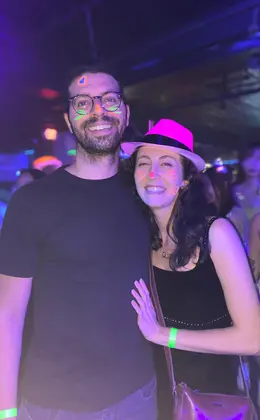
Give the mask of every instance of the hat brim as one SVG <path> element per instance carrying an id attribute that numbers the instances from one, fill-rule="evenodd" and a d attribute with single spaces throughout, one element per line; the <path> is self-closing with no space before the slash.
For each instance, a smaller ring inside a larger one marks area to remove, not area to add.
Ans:
<path id="1" fill-rule="evenodd" d="M 205 169 L 206 165 L 205 161 L 198 155 L 190 151 L 180 148 L 167 145 L 162 145 L 140 142 L 126 142 L 121 144 L 121 146 L 123 153 L 129 157 L 135 152 L 138 147 L 142 147 L 161 148 L 170 150 L 183 156 L 192 162 L 200 173 L 202 171 Z"/>

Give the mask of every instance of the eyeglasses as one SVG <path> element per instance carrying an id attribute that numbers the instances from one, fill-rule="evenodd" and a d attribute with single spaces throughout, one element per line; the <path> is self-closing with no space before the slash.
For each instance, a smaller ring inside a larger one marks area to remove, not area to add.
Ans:
<path id="1" fill-rule="evenodd" d="M 77 95 L 71 98 L 69 98 L 69 102 L 71 102 L 72 106 L 76 113 L 81 114 L 81 115 L 91 113 L 94 107 L 94 99 L 98 99 L 100 103 L 102 108 L 106 111 L 114 112 L 118 110 L 121 104 L 122 100 L 121 94 L 118 92 L 107 92 L 99 96 L 92 97 L 88 95 L 84 94 Z"/>

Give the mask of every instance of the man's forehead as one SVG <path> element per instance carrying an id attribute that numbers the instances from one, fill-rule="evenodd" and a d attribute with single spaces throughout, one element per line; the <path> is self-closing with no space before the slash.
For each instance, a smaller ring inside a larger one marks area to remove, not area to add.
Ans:
<path id="1" fill-rule="evenodd" d="M 111 75 L 104 73 L 85 73 L 76 78 L 71 84 L 69 88 L 69 91 L 72 96 L 82 93 L 88 93 L 93 95 L 97 95 L 110 90 L 115 91 L 119 91 L 119 86 L 117 81 Z"/>

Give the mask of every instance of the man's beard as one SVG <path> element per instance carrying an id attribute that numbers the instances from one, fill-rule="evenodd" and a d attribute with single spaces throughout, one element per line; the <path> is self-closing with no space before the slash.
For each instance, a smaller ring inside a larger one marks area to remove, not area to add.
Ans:
<path id="1" fill-rule="evenodd" d="M 79 128 L 72 127 L 73 133 L 76 139 L 78 146 L 79 147 L 90 156 L 93 158 L 98 157 L 109 156 L 114 156 L 118 151 L 120 147 L 121 139 L 125 126 L 123 123 L 120 130 L 120 120 L 106 116 L 102 116 L 100 119 L 96 117 L 91 118 L 84 122 L 83 126 Z M 93 124 L 97 122 L 101 124 L 105 122 L 113 124 L 117 128 L 116 132 L 110 135 L 103 136 L 101 135 L 99 136 L 94 134 L 92 135 L 87 129 L 90 124 Z"/>

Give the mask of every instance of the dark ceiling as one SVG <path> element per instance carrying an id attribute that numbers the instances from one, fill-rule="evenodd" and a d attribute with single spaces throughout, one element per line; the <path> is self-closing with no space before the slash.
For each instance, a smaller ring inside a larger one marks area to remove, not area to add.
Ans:
<path id="1" fill-rule="evenodd" d="M 245 137 L 257 136 L 260 123 L 258 116 L 260 101 L 258 91 L 258 73 L 248 71 L 248 64 L 253 52 L 259 54 L 260 44 L 231 51 L 238 39 L 247 39 L 249 32 L 257 32 L 258 17 L 257 10 L 260 2 L 252 0 L 242 1 L 235 0 L 197 1 L 195 6 L 194 0 L 152 2 L 148 0 L 47 0 L 40 2 L 36 0 L 2 0 L 0 20 L 0 48 L 1 128 L 0 151 L 15 151 L 31 147 L 31 139 L 39 134 L 44 125 L 52 124 L 60 130 L 64 129 L 61 98 L 49 102 L 39 97 L 39 90 L 45 87 L 61 91 L 66 73 L 70 68 L 86 63 L 100 63 L 116 73 L 127 85 L 127 96 L 132 105 L 134 125 L 145 131 L 148 118 L 158 119 L 162 116 L 171 116 L 192 128 L 201 142 L 226 144 L 229 138 L 231 148 L 241 143 Z M 242 88 L 245 92 L 257 92 L 248 96 L 239 96 Z"/>
<path id="2" fill-rule="evenodd" d="M 172 118 L 192 129 L 198 143 L 211 144 L 219 148 L 240 149 L 245 143 L 259 140 L 260 124 L 260 81 L 259 74 L 249 69 L 247 65 L 248 60 L 247 55 L 240 55 L 239 60 L 227 59 L 217 62 L 211 62 L 195 68 L 184 70 L 180 70 L 162 77 L 142 82 L 128 87 L 126 92 L 132 106 L 136 125 L 144 130 L 148 127 L 143 123 L 150 119 L 155 121 L 162 117 Z"/>

